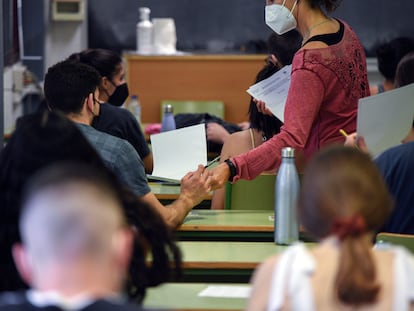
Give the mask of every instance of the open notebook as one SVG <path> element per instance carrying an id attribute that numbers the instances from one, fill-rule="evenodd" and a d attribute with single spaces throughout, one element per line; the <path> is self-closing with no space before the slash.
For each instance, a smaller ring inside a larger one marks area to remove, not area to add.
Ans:
<path id="1" fill-rule="evenodd" d="M 191 126 L 175 130 L 153 135 L 150 136 L 154 163 L 154 167 L 152 175 L 148 175 L 149 179 L 166 181 L 176 183 L 180 183 L 180 181 L 188 172 L 196 170 L 199 164 L 207 165 L 207 148 L 205 128 L 204 123 L 199 125 Z"/>
<path id="2" fill-rule="evenodd" d="M 357 131 L 358 135 L 363 136 L 368 148 L 373 156 L 377 156 L 386 149 L 400 144 L 402 140 L 408 133 L 412 126 L 414 115 L 414 83 L 406 86 L 365 98 L 359 100 L 357 120 Z"/>

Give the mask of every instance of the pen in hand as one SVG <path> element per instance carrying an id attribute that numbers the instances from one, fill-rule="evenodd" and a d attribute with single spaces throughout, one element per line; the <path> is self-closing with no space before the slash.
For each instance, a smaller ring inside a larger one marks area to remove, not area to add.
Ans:
<path id="1" fill-rule="evenodd" d="M 205 167 L 206 168 L 210 167 L 212 165 L 220 160 L 220 156 L 217 156 L 217 157 L 210 161 L 209 161 Z"/>
<path id="2" fill-rule="evenodd" d="M 350 137 L 349 136 L 346 132 L 345 130 L 341 129 L 339 130 L 340 134 L 341 134 L 346 138 Z M 357 144 L 356 141 L 356 139 L 353 144 L 353 145 L 356 149 L 360 150 L 360 149 Z M 347 143 L 344 144 L 347 145 Z"/>
<path id="3" fill-rule="evenodd" d="M 346 130 L 341 129 L 339 130 L 340 134 L 342 134 L 345 138 L 349 136 L 348 135 L 345 131 Z"/>

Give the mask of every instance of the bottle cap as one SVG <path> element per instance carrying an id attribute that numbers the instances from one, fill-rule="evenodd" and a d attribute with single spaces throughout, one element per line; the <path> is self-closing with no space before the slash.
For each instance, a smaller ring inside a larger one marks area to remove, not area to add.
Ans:
<path id="1" fill-rule="evenodd" d="M 164 113 L 173 113 L 173 106 L 170 104 L 166 104 L 168 105 L 164 106 Z"/>
<path id="2" fill-rule="evenodd" d="M 149 21 L 149 17 L 151 10 L 147 7 L 141 7 L 139 8 L 140 16 L 141 20 L 145 21 Z"/>
<path id="3" fill-rule="evenodd" d="M 295 156 L 295 149 L 291 147 L 286 147 L 282 149 L 281 154 L 283 158 L 294 158 Z"/>

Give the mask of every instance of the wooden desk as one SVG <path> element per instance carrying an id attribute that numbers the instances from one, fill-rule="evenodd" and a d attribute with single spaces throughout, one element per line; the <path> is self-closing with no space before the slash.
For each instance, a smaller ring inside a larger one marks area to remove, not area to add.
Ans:
<path id="1" fill-rule="evenodd" d="M 150 185 L 151 190 L 154 194 L 159 200 L 172 200 L 172 201 L 177 199 L 180 193 L 180 185 L 174 185 L 161 183 L 153 182 L 149 182 L 149 187 Z"/>
<path id="2" fill-rule="evenodd" d="M 274 224 L 272 219 L 273 215 L 272 211 L 222 210 L 193 210 L 186 218 L 183 223 L 178 229 L 176 233 L 179 240 L 207 240 L 211 241 L 215 240 L 222 241 L 265 241 L 269 242 L 273 241 Z"/>
<path id="3" fill-rule="evenodd" d="M 214 311 L 244 310 L 248 300 L 244 298 L 225 298 L 203 297 L 198 296 L 199 293 L 210 285 L 214 285 L 215 284 L 201 283 L 167 283 L 156 287 L 148 289 L 143 305 L 146 308 L 157 308 L 173 310 L 201 310 L 205 311 L 209 310 Z M 239 283 L 237 286 L 241 286 Z"/>
<path id="4" fill-rule="evenodd" d="M 274 229 L 273 212 L 264 210 L 193 210 L 185 219 L 183 224 L 176 230 L 176 235 L 179 240 L 186 241 L 219 241 L 260 242 L 274 242 Z M 299 231 L 299 240 L 306 242 L 312 242 L 313 240 L 309 235 L 302 231 Z"/>
<path id="5" fill-rule="evenodd" d="M 272 255 L 282 253 L 286 248 L 286 246 L 275 245 L 273 242 L 223 242 L 201 241 L 182 241 L 178 243 L 183 255 L 183 262 L 184 276 L 182 281 L 187 282 L 220 282 L 243 283 L 249 282 L 252 273 L 259 263 L 263 262 L 264 260 Z M 316 243 L 306 243 L 311 247 Z"/>
<path id="6" fill-rule="evenodd" d="M 160 123 L 160 106 L 161 100 L 169 99 L 176 100 L 222 100 L 225 105 L 225 120 L 235 123 L 247 120 L 247 115 L 250 98 L 246 91 L 248 87 L 254 83 L 256 75 L 263 66 L 266 55 L 198 55 L 176 56 L 141 56 L 136 54 L 128 53 L 124 55 L 127 69 L 126 73 L 130 94 L 138 94 L 142 107 L 142 123 Z"/>

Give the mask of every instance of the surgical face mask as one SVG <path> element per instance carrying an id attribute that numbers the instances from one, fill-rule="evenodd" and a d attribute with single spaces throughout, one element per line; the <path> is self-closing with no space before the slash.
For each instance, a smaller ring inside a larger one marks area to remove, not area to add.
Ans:
<path id="1" fill-rule="evenodd" d="M 127 83 L 124 83 L 117 86 L 113 94 L 109 97 L 108 102 L 109 103 L 115 106 L 122 106 L 124 102 L 125 102 L 129 95 L 129 92 Z"/>
<path id="2" fill-rule="evenodd" d="M 290 12 L 284 5 L 287 0 L 284 0 L 283 5 L 277 4 L 273 4 L 265 6 L 265 21 L 267 25 L 274 31 L 278 34 L 281 35 L 297 27 L 297 23 L 295 18 L 293 15 L 293 11 L 296 7 L 297 1 L 295 3 Z"/>

